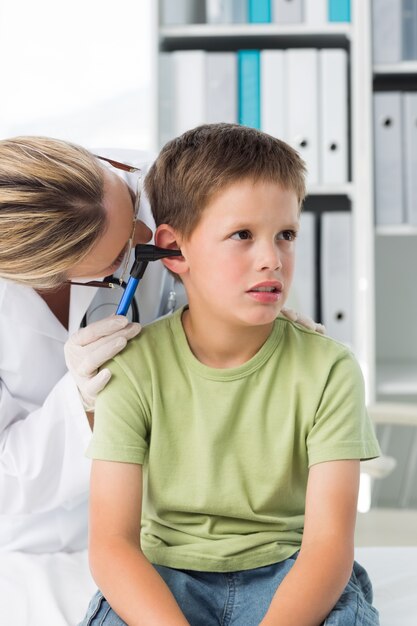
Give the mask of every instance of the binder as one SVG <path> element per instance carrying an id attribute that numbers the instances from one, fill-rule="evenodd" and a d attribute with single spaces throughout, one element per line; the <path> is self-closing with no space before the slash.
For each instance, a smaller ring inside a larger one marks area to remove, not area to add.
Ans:
<path id="1" fill-rule="evenodd" d="M 412 60 L 417 59 L 417 0 L 403 0 L 402 22 L 402 60 Z"/>
<path id="2" fill-rule="evenodd" d="M 330 22 L 350 22 L 350 0 L 329 0 L 328 9 L 328 17 Z"/>
<path id="3" fill-rule="evenodd" d="M 248 17 L 250 23 L 262 23 L 271 22 L 271 0 L 248 0 Z"/>
<path id="4" fill-rule="evenodd" d="M 300 313 L 307 315 L 313 319 L 317 319 L 316 302 L 316 267 L 315 214 L 311 212 L 302 212 L 300 219 L 300 230 L 296 242 L 296 256 L 293 283 L 290 292 L 287 305 Z"/>
<path id="5" fill-rule="evenodd" d="M 174 113 L 175 109 L 174 92 L 174 85 L 173 58 L 171 53 L 163 52 L 159 56 L 159 95 L 158 100 L 159 116 L 159 147 L 164 146 L 167 142 L 175 137 L 175 132 Z"/>
<path id="6" fill-rule="evenodd" d="M 400 62 L 402 54 L 402 26 L 401 22 L 402 16 L 402 3 L 398 0 L 373 0 L 372 4 L 373 44 L 373 60 L 374 64 L 394 64 Z"/>
<path id="7" fill-rule="evenodd" d="M 273 0 L 272 11 L 272 16 L 273 22 L 281 24 L 291 24 L 303 22 L 303 9 L 302 0 Z"/>
<path id="8" fill-rule="evenodd" d="M 319 184 L 319 164 L 318 131 L 319 120 L 318 107 L 318 51 L 314 49 L 289 49 L 286 53 L 286 67 L 287 87 L 286 100 L 287 122 L 287 140 L 299 153 L 306 162 L 308 170 L 307 179 L 307 185 Z"/>
<path id="9" fill-rule="evenodd" d="M 284 140 L 286 125 L 285 100 L 284 95 L 286 91 L 285 78 L 285 52 L 282 50 L 263 50 L 261 53 L 261 85 L 260 89 L 261 97 L 261 130 L 273 136 Z"/>
<path id="10" fill-rule="evenodd" d="M 246 23 L 248 20 L 248 9 L 247 0 L 206 0 L 206 21 L 213 24 L 220 23 Z"/>
<path id="11" fill-rule="evenodd" d="M 320 161 L 321 183 L 327 185 L 347 183 L 348 173 L 348 130 L 347 126 L 348 120 L 347 115 L 348 100 L 347 53 L 342 49 L 324 49 L 319 51 L 319 65 L 320 71 L 319 88 L 320 92 L 319 103 L 320 125 Z"/>
<path id="12" fill-rule="evenodd" d="M 260 50 L 242 50 L 238 52 L 238 119 L 240 124 L 260 129 Z"/>
<path id="13" fill-rule="evenodd" d="M 304 0 L 304 19 L 305 23 L 309 26 L 321 27 L 327 24 L 328 20 L 328 5 L 327 7 L 328 0 Z"/>
<path id="14" fill-rule="evenodd" d="M 402 125 L 401 94 L 397 92 L 376 92 L 374 96 L 374 154 L 376 224 L 381 225 L 396 225 L 404 222 L 403 205 L 403 176 Z"/>
<path id="15" fill-rule="evenodd" d="M 237 61 L 236 54 L 232 52 L 209 52 L 206 58 L 207 64 L 206 68 L 207 74 L 206 91 L 207 89 L 206 115 L 206 122 L 211 123 L 220 122 L 237 123 Z"/>
<path id="16" fill-rule="evenodd" d="M 233 8 L 233 23 L 246 23 L 249 21 L 247 0 L 232 0 Z"/>
<path id="17" fill-rule="evenodd" d="M 404 138 L 403 143 L 404 147 L 405 195 L 405 221 L 413 226 L 417 226 L 417 92 L 403 94 L 403 104 Z"/>
<path id="18" fill-rule="evenodd" d="M 206 22 L 211 24 L 226 23 L 230 23 L 231 20 L 229 19 L 228 10 L 231 5 L 230 0 L 206 0 Z"/>
<path id="19" fill-rule="evenodd" d="M 174 131 L 175 136 L 179 135 L 186 131 L 206 122 L 206 52 L 199 50 L 188 50 L 186 51 L 175 51 L 171 53 L 173 57 L 174 83 Z"/>
<path id="20" fill-rule="evenodd" d="M 321 214 L 321 277 L 322 317 L 329 336 L 348 345 L 352 345 L 352 330 L 353 326 L 352 313 L 353 290 L 352 285 L 352 247 L 351 216 L 350 212 L 331 211 Z"/>
<path id="21" fill-rule="evenodd" d="M 177 25 L 203 23 L 205 22 L 205 18 L 204 3 L 193 0 L 175 0 L 175 3 L 171 0 L 163 0 L 161 9 L 161 23 L 164 25 Z"/>

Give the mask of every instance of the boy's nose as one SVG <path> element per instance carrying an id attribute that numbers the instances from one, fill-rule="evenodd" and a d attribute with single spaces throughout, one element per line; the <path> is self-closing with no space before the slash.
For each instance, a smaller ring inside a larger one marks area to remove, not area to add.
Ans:
<path id="1" fill-rule="evenodd" d="M 258 259 L 258 264 L 259 270 L 263 270 L 267 269 L 275 271 L 281 269 L 282 265 L 281 257 L 279 251 L 276 246 L 266 246 L 261 249 Z"/>

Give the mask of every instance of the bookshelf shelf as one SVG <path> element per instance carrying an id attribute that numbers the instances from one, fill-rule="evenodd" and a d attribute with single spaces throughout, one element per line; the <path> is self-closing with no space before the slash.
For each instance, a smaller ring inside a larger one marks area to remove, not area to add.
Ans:
<path id="1" fill-rule="evenodd" d="M 308 190 L 308 196 L 346 196 L 351 199 L 352 199 L 354 192 L 354 185 L 351 183 L 346 183 L 341 185 L 317 185 L 311 186 Z"/>
<path id="2" fill-rule="evenodd" d="M 161 48 L 167 51 L 183 48 L 190 48 L 194 46 L 208 48 L 215 48 L 221 46 L 225 49 L 233 49 L 245 42 L 245 46 L 280 47 L 290 46 L 315 47 L 348 47 L 351 35 L 351 25 L 342 23 L 337 24 L 327 24 L 323 28 L 313 27 L 304 24 L 296 25 L 261 24 L 195 24 L 180 26 L 162 26 L 159 31 Z"/>
<path id="3" fill-rule="evenodd" d="M 383 65 L 375 65 L 373 69 L 374 76 L 404 76 L 413 75 L 417 76 L 417 61 L 410 61 L 408 62 L 402 62 L 397 64 Z"/>
<path id="4" fill-rule="evenodd" d="M 401 237 L 408 236 L 417 236 L 417 226 L 413 226 L 405 224 L 400 225 L 384 226 L 376 226 L 376 232 L 377 236 L 385 237 L 392 236 L 397 236 Z"/>
<path id="5" fill-rule="evenodd" d="M 174 39 L 192 37 L 238 37 L 242 36 L 249 37 L 270 35 L 279 36 L 291 36 L 303 38 L 307 36 L 334 37 L 350 38 L 351 28 L 350 24 L 344 23 L 336 23 L 332 24 L 327 24 L 322 27 L 312 27 L 305 24 L 295 25 L 261 24 L 196 24 L 180 26 L 162 26 L 160 29 L 160 36 L 165 39 Z"/>

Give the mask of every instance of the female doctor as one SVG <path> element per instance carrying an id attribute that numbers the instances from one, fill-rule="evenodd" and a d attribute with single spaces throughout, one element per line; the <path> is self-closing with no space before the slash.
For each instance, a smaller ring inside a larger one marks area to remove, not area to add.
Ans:
<path id="1" fill-rule="evenodd" d="M 71 281 L 83 283 L 110 275 L 123 264 L 131 246 L 150 239 L 153 233 L 142 221 L 136 221 L 138 172 L 133 167 L 131 173 L 118 169 L 122 164 L 98 159 L 81 147 L 52 139 L 29 137 L 0 141 L 0 549 L 36 552 L 74 551 L 85 547 L 87 540 L 87 497 L 90 463 L 83 455 L 91 433 L 90 426 L 94 398 L 110 377 L 105 370 L 97 374 L 98 367 L 123 348 L 129 339 L 138 334 L 140 327 L 121 316 L 112 316 L 78 331 L 80 324 L 93 299 L 108 291 L 95 286 L 71 285 Z M 158 309 L 159 284 L 154 282 L 154 317 Z M 152 227 L 149 213 L 145 218 Z"/>
<path id="2" fill-rule="evenodd" d="M 128 340 L 138 334 L 140 326 L 121 316 L 111 316 L 78 329 L 93 299 L 103 292 L 96 281 L 128 267 L 130 248 L 137 243 L 150 241 L 153 224 L 148 207 L 144 206 L 146 224 L 137 220 L 139 205 L 137 168 L 99 158 L 81 147 L 49 138 L 21 137 L 0 142 L 0 550 L 38 553 L 83 550 L 87 544 L 87 503 L 90 463 L 83 455 L 90 437 L 95 396 L 109 380 L 109 370 L 97 371 L 100 366 L 125 347 Z M 147 303 L 149 321 L 158 315 L 163 266 L 159 269 L 153 276 L 151 289 L 140 297 Z M 301 322 L 311 327 L 312 320 L 299 318 Z M 139 163 L 143 174 L 147 167 Z M 297 315 L 290 311 L 287 315 L 293 318 Z"/>

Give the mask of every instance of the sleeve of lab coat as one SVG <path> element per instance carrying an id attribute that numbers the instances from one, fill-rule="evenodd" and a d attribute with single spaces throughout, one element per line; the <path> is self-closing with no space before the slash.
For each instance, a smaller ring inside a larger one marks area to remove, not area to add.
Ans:
<path id="1" fill-rule="evenodd" d="M 73 506 L 88 492 L 90 462 L 84 455 L 91 433 L 75 383 L 68 372 L 52 389 L 41 407 L 31 412 L 26 411 L 10 393 L 4 383 L 0 382 L 0 515 L 24 514 L 51 510 L 58 506 Z"/>

